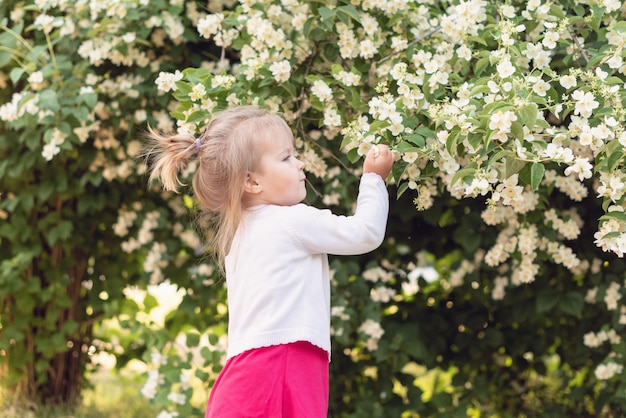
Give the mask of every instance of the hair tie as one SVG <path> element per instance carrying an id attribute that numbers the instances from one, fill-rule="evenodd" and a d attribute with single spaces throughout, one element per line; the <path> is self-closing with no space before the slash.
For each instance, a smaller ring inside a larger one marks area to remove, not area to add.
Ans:
<path id="1" fill-rule="evenodd" d="M 201 143 L 200 138 L 196 138 L 195 141 L 195 148 L 197 152 L 200 150 Z"/>

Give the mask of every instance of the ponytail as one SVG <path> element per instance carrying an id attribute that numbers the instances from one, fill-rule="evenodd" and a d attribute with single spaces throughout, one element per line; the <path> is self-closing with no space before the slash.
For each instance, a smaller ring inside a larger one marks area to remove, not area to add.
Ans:
<path id="1" fill-rule="evenodd" d="M 186 185 L 180 180 L 180 174 L 197 154 L 195 138 L 189 134 L 183 134 L 163 135 L 148 126 L 148 132 L 146 136 L 147 142 L 145 150 L 143 154 L 150 171 L 149 182 L 156 180 L 162 184 L 164 189 L 168 191 L 178 192 L 179 187 Z"/>

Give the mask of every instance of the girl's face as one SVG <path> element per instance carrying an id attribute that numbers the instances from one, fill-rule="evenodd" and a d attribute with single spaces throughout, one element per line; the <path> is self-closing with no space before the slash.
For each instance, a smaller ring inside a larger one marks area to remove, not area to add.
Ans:
<path id="1" fill-rule="evenodd" d="M 255 170 L 248 173 L 245 189 L 246 206 L 251 206 L 262 204 L 270 204 L 284 206 L 290 206 L 300 203 L 306 196 L 305 175 L 303 171 L 304 163 L 296 158 L 292 135 L 289 130 L 280 128 L 272 128 L 272 132 L 266 133 L 263 138 L 259 139 L 258 149 L 260 154 L 260 159 Z"/>

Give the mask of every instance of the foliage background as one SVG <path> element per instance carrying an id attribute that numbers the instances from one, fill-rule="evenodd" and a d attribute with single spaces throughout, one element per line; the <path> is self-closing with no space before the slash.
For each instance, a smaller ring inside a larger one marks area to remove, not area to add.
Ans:
<path id="1" fill-rule="evenodd" d="M 626 317 L 623 305 L 625 232 L 624 197 L 624 80 L 625 7 L 620 1 L 451 1 L 221 2 L 120 0 L 116 1 L 4 1 L 0 6 L 0 120 L 0 355 L 7 384 L 17 396 L 46 401 L 75 401 L 88 365 L 98 351 L 114 354 L 119 368 L 138 358 L 146 364 L 146 379 L 140 393 L 161 409 L 160 418 L 201 414 L 208 390 L 222 366 L 227 316 L 224 285 L 200 241 L 192 196 L 166 194 L 146 181 L 139 137 L 148 123 L 162 130 L 200 130 L 215 109 L 252 101 L 282 113 L 293 127 L 309 177 L 308 203 L 350 214 L 358 184 L 360 156 L 376 143 L 389 143 L 399 156 L 389 185 L 393 200 L 386 241 L 378 251 L 363 257 L 333 258 L 333 343 L 331 415 L 341 417 L 470 415 L 621 416 L 626 405 L 625 345 L 621 336 Z M 153 320 L 158 301 L 146 288 L 161 283 L 174 284 L 180 303 L 161 321 Z"/>

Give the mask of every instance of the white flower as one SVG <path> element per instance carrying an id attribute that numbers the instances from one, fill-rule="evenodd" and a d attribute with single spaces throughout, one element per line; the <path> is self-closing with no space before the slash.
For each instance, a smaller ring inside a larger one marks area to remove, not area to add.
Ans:
<path id="1" fill-rule="evenodd" d="M 318 97 L 321 102 L 331 101 L 333 97 L 332 94 L 332 89 L 322 80 L 316 80 L 311 87 L 311 91 L 314 95 Z"/>
<path id="2" fill-rule="evenodd" d="M 591 116 L 593 110 L 599 106 L 599 102 L 596 101 L 594 95 L 590 92 L 584 92 L 580 90 L 575 90 L 572 94 L 572 98 L 576 101 L 574 114 L 579 114 L 584 117 L 587 118 Z"/>
<path id="3" fill-rule="evenodd" d="M 571 75 L 564 75 L 560 77 L 559 82 L 561 86 L 567 89 L 575 87 L 577 85 L 577 81 L 575 76 Z"/>
<path id="4" fill-rule="evenodd" d="M 580 181 L 587 179 L 592 177 L 592 170 L 593 166 L 589 162 L 588 158 L 576 158 L 573 164 L 567 167 L 564 172 L 565 175 L 569 175 L 572 173 L 577 173 Z"/>
<path id="5" fill-rule="evenodd" d="M 598 365 L 594 373 L 596 377 L 600 380 L 607 380 L 611 378 L 617 374 L 621 374 L 623 370 L 623 365 L 612 362 L 607 363 L 609 364 L 602 364 Z"/>
<path id="6" fill-rule="evenodd" d="M 606 304 L 608 310 L 613 310 L 617 309 L 618 305 L 618 301 L 622 298 L 620 291 L 620 286 L 617 282 L 612 282 L 609 286 L 606 291 L 605 298 L 604 296 L 604 301 Z"/>
<path id="7" fill-rule="evenodd" d="M 469 61 L 471 59 L 472 53 L 470 49 L 465 45 L 461 45 L 456 51 L 457 54 L 459 58 Z"/>
<path id="8" fill-rule="evenodd" d="M 396 294 L 395 289 L 389 288 L 384 286 L 380 286 L 371 290 L 370 295 L 372 301 L 386 303 L 390 301 Z"/>
<path id="9" fill-rule="evenodd" d="M 198 32 L 202 37 L 207 39 L 216 34 L 221 28 L 221 24 L 224 18 L 224 15 L 220 13 L 213 13 L 206 16 L 198 21 L 197 28 Z"/>
<path id="10" fill-rule="evenodd" d="M 284 61 L 276 62 L 272 63 L 269 68 L 271 72 L 276 81 L 280 83 L 288 81 L 291 74 L 291 66 L 289 61 L 283 60 Z"/>
<path id="11" fill-rule="evenodd" d="M 161 365 L 166 365 L 167 363 L 167 356 L 164 355 L 155 349 L 154 349 L 151 354 L 151 362 L 152 364 Z"/>
<path id="12" fill-rule="evenodd" d="M 168 400 L 172 401 L 172 402 L 180 405 L 184 405 L 186 402 L 186 395 L 185 395 L 181 393 L 174 392 L 170 392 L 167 397 Z"/>
<path id="13" fill-rule="evenodd" d="M 418 159 L 419 155 L 417 152 L 405 152 L 402 156 L 402 160 L 410 164 L 414 162 Z"/>
<path id="14" fill-rule="evenodd" d="M 490 118 L 489 129 L 495 130 L 506 133 L 510 132 L 512 122 L 516 121 L 517 119 L 516 115 L 511 111 L 496 111 Z"/>
<path id="15" fill-rule="evenodd" d="M 161 377 L 158 370 L 149 370 L 148 373 L 148 378 L 145 384 L 140 391 L 143 396 L 149 399 L 153 399 L 156 395 L 158 386 L 161 380 Z"/>
<path id="16" fill-rule="evenodd" d="M 614 202 L 618 200 L 623 196 L 625 189 L 626 185 L 618 175 L 602 173 L 600 177 L 600 184 L 597 189 L 598 197 L 608 197 Z"/>
<path id="17" fill-rule="evenodd" d="M 192 87 L 192 91 L 188 95 L 190 100 L 193 101 L 197 101 L 203 99 L 206 94 L 206 89 L 203 84 L 199 83 L 197 83 Z"/>
<path id="18" fill-rule="evenodd" d="M 560 38 L 559 32 L 549 31 L 545 33 L 542 43 L 545 47 L 549 49 L 553 49 L 556 47 L 556 43 Z"/>
<path id="19" fill-rule="evenodd" d="M 384 331 L 379 322 L 370 319 L 366 319 L 361 325 L 358 329 L 359 332 L 362 332 L 376 339 L 380 339 L 384 333 Z"/>
<path id="20" fill-rule="evenodd" d="M 60 149 L 57 144 L 51 142 L 43 146 L 42 155 L 47 161 L 51 161 L 55 155 L 59 154 L 60 150 Z"/>
<path id="21" fill-rule="evenodd" d="M 496 66 L 496 67 L 498 74 L 502 79 L 507 78 L 514 74 L 515 72 L 515 68 L 511 63 L 509 58 L 508 57 L 504 59 Z"/>
<path id="22" fill-rule="evenodd" d="M 159 75 L 155 81 L 155 84 L 157 84 L 159 90 L 165 92 L 173 91 L 177 91 L 176 82 L 182 80 L 183 76 L 182 71 L 177 70 L 173 73 L 163 72 L 163 71 L 159 73 Z"/>
<path id="23" fill-rule="evenodd" d="M 36 71 L 32 73 L 31 73 L 28 78 L 28 82 L 34 84 L 42 83 L 44 79 L 43 77 L 43 73 L 40 71 Z"/>
<path id="24" fill-rule="evenodd" d="M 360 76 L 357 74 L 352 72 L 348 72 L 343 70 L 338 72 L 338 73 L 334 75 L 334 78 L 342 83 L 346 86 L 350 87 L 351 86 L 356 86 L 360 84 Z"/>
<path id="25" fill-rule="evenodd" d="M 331 127 L 337 127 L 341 126 L 341 117 L 337 111 L 338 110 L 334 107 L 327 107 L 324 111 L 324 125 Z"/>
<path id="26" fill-rule="evenodd" d="M 9 122 L 17 120 L 18 116 L 18 110 L 17 103 L 13 102 L 3 104 L 0 108 L 0 120 Z"/>
<path id="27" fill-rule="evenodd" d="M 172 418 L 177 417 L 179 416 L 178 412 L 170 412 L 163 410 L 157 416 L 157 418 Z"/>
<path id="28" fill-rule="evenodd" d="M 53 29 L 54 27 L 59 25 L 55 21 L 55 17 L 45 14 L 39 14 L 33 23 L 33 25 L 37 27 L 41 27 L 44 32 L 49 34 Z"/>
<path id="29" fill-rule="evenodd" d="M 466 196 L 472 196 L 472 197 L 480 195 L 484 195 L 489 192 L 490 188 L 489 182 L 485 178 L 481 178 L 476 177 L 472 181 L 470 185 L 466 187 L 465 192 Z"/>
<path id="30" fill-rule="evenodd" d="M 234 84 L 236 80 L 234 76 L 230 75 L 217 75 L 213 78 L 212 82 L 212 86 L 214 87 L 218 87 L 228 89 L 230 89 L 233 84 Z"/>
<path id="31" fill-rule="evenodd" d="M 540 96 L 545 96 L 550 87 L 550 84 L 545 81 L 540 79 L 533 86 L 533 92 Z"/>
<path id="32" fill-rule="evenodd" d="M 439 279 L 439 273 L 432 267 L 416 267 L 408 273 L 407 278 L 410 280 L 416 280 L 421 276 L 426 282 L 430 283 L 438 279 Z"/>
<path id="33" fill-rule="evenodd" d="M 584 338 L 583 342 L 585 346 L 592 348 L 596 348 L 600 346 L 602 342 L 595 333 L 592 332 L 586 333 L 583 338 Z"/>
<path id="34" fill-rule="evenodd" d="M 595 72 L 596 76 L 602 80 L 604 80 L 608 77 L 608 73 L 607 72 L 602 70 L 600 67 L 596 67 Z"/>
<path id="35" fill-rule="evenodd" d="M 571 149 L 562 147 L 554 143 L 549 143 L 545 151 L 543 152 L 543 156 L 558 162 L 562 162 L 569 163 L 574 160 L 573 153 Z"/>
<path id="36" fill-rule="evenodd" d="M 377 51 L 375 46 L 371 39 L 364 39 L 359 45 L 359 56 L 365 59 L 371 59 Z"/>
<path id="37" fill-rule="evenodd" d="M 370 143 L 366 142 L 361 142 L 358 146 L 357 150 L 357 154 L 360 156 L 366 155 L 370 150 L 374 146 Z"/>
<path id="38" fill-rule="evenodd" d="M 504 5 L 503 7 L 502 5 L 501 11 L 502 15 L 510 19 L 512 19 L 515 17 L 516 13 L 515 9 L 513 6 L 509 5 Z"/>

